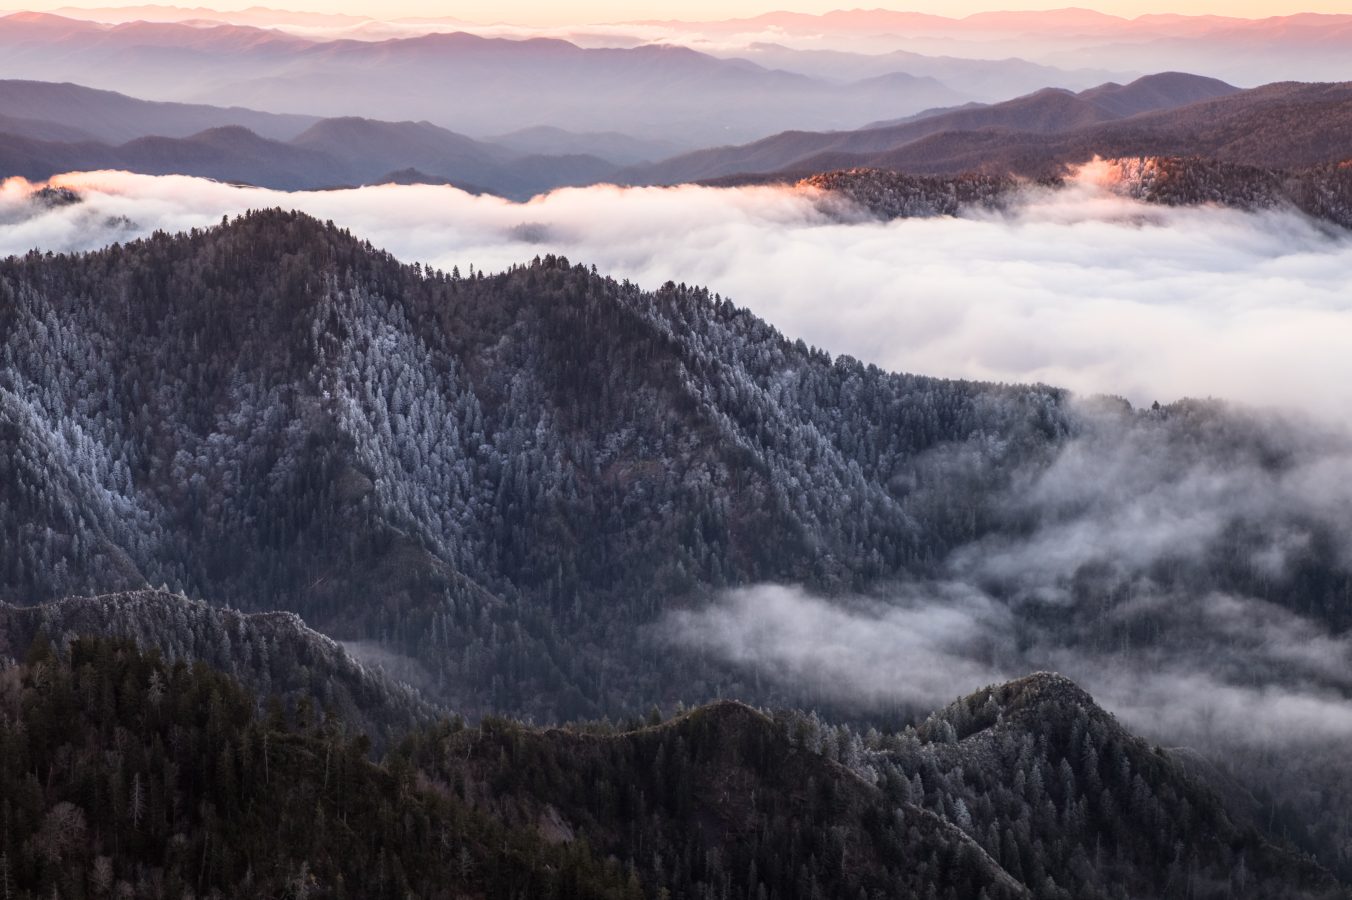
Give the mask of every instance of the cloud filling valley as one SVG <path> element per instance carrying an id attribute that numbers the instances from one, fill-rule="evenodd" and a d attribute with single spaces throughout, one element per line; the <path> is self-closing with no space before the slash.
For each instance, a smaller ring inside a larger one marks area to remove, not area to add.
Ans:
<path id="1" fill-rule="evenodd" d="M 0 187 L 0 253 L 85 250 L 163 230 L 205 227 L 251 208 L 293 207 L 333 221 L 406 261 L 493 271 L 551 252 L 653 288 L 668 280 L 707 285 L 772 323 L 788 336 L 891 369 L 942 376 L 1057 384 L 1082 393 L 1119 393 L 1137 404 L 1211 395 L 1257 405 L 1292 406 L 1335 417 L 1352 407 L 1352 299 L 1352 240 L 1287 211 L 1250 213 L 1212 208 L 1165 209 L 1118 197 L 1087 179 L 1063 191 L 1034 193 L 1007 213 L 881 222 L 850 212 L 814 191 L 794 188 L 588 188 L 560 190 L 521 204 L 441 186 L 387 186 L 287 194 L 183 177 L 104 172 L 66 175 L 52 181 L 81 193 L 84 203 L 38 208 L 27 200 L 33 186 L 14 178 Z"/>

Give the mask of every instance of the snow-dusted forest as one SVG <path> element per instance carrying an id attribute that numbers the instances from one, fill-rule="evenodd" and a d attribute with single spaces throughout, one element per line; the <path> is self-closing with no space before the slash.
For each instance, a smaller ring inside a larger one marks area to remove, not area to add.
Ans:
<path id="1" fill-rule="evenodd" d="M 1323 871 L 1270 842 L 1288 840 L 1336 870 L 1349 863 L 1338 719 L 1245 721 L 1210 696 L 1258 705 L 1278 691 L 1315 709 L 1342 690 L 1351 573 L 1342 517 L 1347 440 L 1302 419 L 1195 400 L 1137 410 L 1119 398 L 1075 398 L 1063 390 L 896 375 L 795 341 L 707 289 L 672 283 L 650 292 L 551 255 L 494 275 L 406 266 L 354 236 L 301 214 L 265 210 L 185 235 L 162 235 L 76 257 L 34 253 L 0 263 L 0 537 L 0 597 L 25 609 L 6 610 L 10 655 L 41 631 L 63 648 L 84 632 L 134 639 L 174 660 L 207 662 L 284 705 L 304 735 L 318 704 L 384 742 L 444 709 L 485 721 L 460 758 L 463 723 L 424 730 L 403 751 L 429 778 L 494 785 L 486 808 L 560 820 L 627 860 L 637 851 L 610 830 L 639 799 L 586 792 L 576 766 L 613 766 L 616 780 L 647 758 L 664 816 L 681 821 L 687 772 L 701 752 L 779 784 L 764 754 L 804 754 L 855 773 L 806 803 L 822 823 L 803 871 L 764 871 L 806 837 L 768 824 L 764 843 L 696 861 L 678 831 L 642 838 L 668 848 L 634 874 L 710 897 L 727 885 L 779 885 L 778 896 L 811 896 L 814 882 L 887 891 L 891 862 L 832 869 L 855 826 L 873 834 L 883 858 L 924 844 L 919 881 L 959 898 L 975 887 L 991 896 L 1267 896 L 1325 890 Z M 1189 754 L 1159 755 L 1066 681 L 1044 677 L 973 695 L 925 720 L 925 711 L 993 682 L 1049 666 L 1071 671 L 1152 737 L 1184 736 L 1234 769 L 1202 780 Z M 938 628 L 937 660 L 962 677 L 935 685 L 903 641 L 823 656 L 813 621 L 883 636 Z M 760 738 L 759 713 L 681 715 L 646 738 L 615 734 L 724 695 L 773 706 L 811 706 L 843 726 L 788 712 Z M 539 722 L 609 718 L 586 731 L 634 748 L 600 763 L 567 741 L 556 746 L 498 714 Z M 557 760 L 542 782 L 499 760 L 538 753 Z M 292 611 L 343 647 L 287 617 L 245 616 L 224 608 Z M 58 597 L 163 588 L 163 592 L 50 604 Z M 1209 723 L 1205 733 L 1168 714 L 1179 705 Z M 875 801 L 906 810 L 896 822 L 876 819 Z M 783 821 L 751 792 L 741 808 Z M 1259 788 L 1252 796 L 1222 791 L 1237 776 Z M 714 751 L 686 728 L 743 749 Z M 755 585 L 798 585 L 788 599 Z"/>

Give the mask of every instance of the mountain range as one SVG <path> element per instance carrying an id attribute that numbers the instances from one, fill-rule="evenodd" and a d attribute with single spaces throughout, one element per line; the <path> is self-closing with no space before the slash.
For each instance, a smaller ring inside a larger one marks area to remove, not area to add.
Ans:
<path id="1" fill-rule="evenodd" d="M 251 8 L 237 11 L 153 6 L 55 10 L 61 16 L 110 24 L 155 23 L 207 23 L 277 29 L 291 36 L 314 40 L 353 39 L 371 41 L 457 30 L 498 37 L 561 37 L 589 46 L 630 47 L 657 41 L 682 44 L 727 58 L 769 60 L 761 45 L 769 38 L 800 57 L 777 60 L 772 67 L 834 80 L 855 80 L 879 73 L 871 68 L 888 54 L 920 54 L 899 70 L 935 77 L 978 100 L 995 102 L 1048 85 L 1079 90 L 1110 78 L 1182 67 L 1247 86 L 1280 80 L 1337 81 L 1347 79 L 1345 58 L 1352 41 L 1352 18 L 1345 14 L 1297 13 L 1256 18 L 1219 14 L 1153 14 L 1125 17 L 1082 8 L 988 11 L 960 17 L 880 9 L 837 10 L 819 14 L 775 10 L 754 17 L 707 21 L 644 21 L 542 28 L 474 23 L 446 16 L 384 18 Z M 1047 69 L 1040 83 L 1021 82 L 1030 65 Z M 1008 88 L 978 73 L 997 70 L 1012 80 Z M 929 59 L 956 77 L 952 82 L 925 68 Z M 961 84 L 967 61 L 975 62 L 976 80 Z M 1078 69 L 1100 72 L 1100 77 L 1084 81 Z"/>
<path id="2" fill-rule="evenodd" d="M 936 111 L 895 123 L 883 123 L 853 132 L 788 132 L 745 145 L 696 151 L 625 173 L 638 181 L 664 183 L 706 180 L 730 175 L 789 171 L 805 173 L 862 164 L 927 174 L 1006 166 L 1024 175 L 1013 162 L 1025 157 L 1027 144 L 1067 144 L 1076 139 L 1076 150 L 1119 122 L 1123 131 L 1143 116 L 1154 115 L 1156 121 L 1177 110 L 1176 122 L 1187 123 L 1200 103 L 1231 98 L 1230 108 L 1245 108 L 1262 97 L 1215 80 L 1177 73 L 1166 73 L 1140 78 L 1128 85 L 1106 84 L 1077 93 L 1050 88 L 999 104 Z M 954 144 L 965 146 L 983 141 L 990 149 L 991 162 L 975 154 L 963 155 L 959 164 L 944 158 L 945 150 Z M 1065 158 L 1065 151 L 1058 157 L 1053 151 L 1038 156 L 1043 172 Z M 1088 160 L 1094 152 L 1075 160 Z"/>
<path id="3" fill-rule="evenodd" d="M 444 16 L 386 18 L 251 8 L 234 11 L 153 6 L 56 10 L 56 16 L 76 25 L 30 28 L 28 39 L 8 49 L 24 66 L 0 71 L 0 76 L 78 81 L 160 99 L 265 105 L 270 96 L 325 99 L 320 78 L 345 75 L 319 48 L 326 44 L 368 45 L 352 65 L 366 67 L 368 85 L 353 76 L 348 102 L 325 108 L 289 105 L 280 111 L 377 118 L 431 118 L 436 124 L 479 137 L 542 124 L 584 131 L 628 130 L 624 120 L 508 120 L 501 109 L 490 127 L 435 116 L 423 108 L 380 109 L 366 86 L 375 87 L 386 64 L 414 67 L 429 82 L 447 77 L 447 63 L 410 59 L 427 53 L 417 42 L 430 38 L 447 53 L 461 46 L 445 37 L 456 32 L 502 43 L 502 65 L 487 70 L 496 87 L 505 83 L 521 54 L 506 45 L 543 38 L 525 57 L 545 52 L 549 41 L 562 40 L 588 52 L 636 51 L 642 57 L 661 44 L 696 50 L 709 63 L 724 62 L 805 76 L 817 86 L 804 92 L 796 120 L 786 121 L 766 107 L 760 133 L 749 133 L 757 112 L 738 101 L 733 133 L 699 133 L 686 147 L 749 141 L 786 128 L 848 128 L 916 112 L 935 83 L 974 102 L 1000 102 L 1046 86 L 1081 90 L 1106 81 L 1126 81 L 1145 73 L 1183 69 L 1248 87 L 1280 81 L 1346 81 L 1346 57 L 1352 46 L 1352 16 L 1303 13 L 1252 19 L 1229 15 L 1144 15 L 1130 18 L 1081 9 L 985 12 L 959 18 L 884 10 L 839 10 L 819 15 L 779 11 L 749 18 L 702 22 L 646 21 L 534 28 L 522 25 L 478 24 Z M 935 82 L 906 80 L 907 97 L 879 98 L 894 108 L 852 121 L 832 120 L 821 86 L 844 86 L 898 73 Z M 731 96 L 747 88 L 713 74 L 709 85 Z M 684 140 L 676 131 L 646 121 L 655 131 L 638 137 Z M 670 112 L 681 113 L 671 96 L 657 89 L 649 94 Z M 489 114 L 465 98 L 453 98 L 464 114 Z M 567 84 L 576 72 L 554 68 L 550 84 Z M 774 98 L 785 85 L 769 87 L 761 99 Z M 709 93 L 709 108 L 723 108 L 717 94 Z M 616 62 L 597 58 L 593 64 L 602 71 Z M 599 112 L 570 109 L 579 118 Z M 960 103 L 952 97 L 931 106 Z M 250 86 L 260 68 L 263 82 Z"/>
<path id="4" fill-rule="evenodd" d="M 1279 80 L 1338 81 L 1347 79 L 1346 55 L 1352 43 L 1352 15 L 1297 13 L 1260 18 L 1220 15 L 1154 14 L 1130 18 L 1082 8 L 1043 10 L 982 11 L 961 18 L 886 9 L 845 9 L 818 14 L 778 11 L 747 18 L 696 22 L 669 21 L 646 23 L 671 39 L 705 40 L 725 44 L 752 44 L 773 33 L 775 41 L 799 49 L 874 54 L 905 51 L 935 56 L 989 59 L 1017 56 L 1031 62 L 1067 70 L 1087 68 L 1123 72 L 1165 71 L 1182 67 L 1248 87 Z"/>
<path id="5" fill-rule="evenodd" d="M 732 586 L 797 583 L 835 603 L 919 579 L 965 579 L 1008 606 L 1019 645 L 1063 654 L 1108 647 L 1227 660 L 1237 633 L 1208 624 L 1161 630 L 1150 597 L 1171 596 L 1176 622 L 1190 606 L 1182 597 L 1241 596 L 1340 633 L 1350 625 L 1338 515 L 1302 493 L 1268 505 L 1261 522 L 1223 504 L 1204 508 L 1218 523 L 1204 547 L 1163 549 L 1160 556 L 1101 558 L 1098 550 L 1035 573 L 1009 568 L 1033 528 L 1088 528 L 1076 518 L 1123 515 L 1111 505 L 1142 493 L 1198 506 L 1189 484 L 1222 463 L 1252 484 L 1300 484 L 1312 438 L 1296 426 L 1202 402 L 1138 410 L 1110 400 L 1086 407 L 1048 386 L 1005 386 L 892 374 L 794 342 L 708 291 L 672 284 L 650 293 L 551 256 L 491 277 L 404 266 L 345 232 L 293 213 L 257 212 L 208 231 L 158 236 L 82 256 L 33 255 L 0 263 L 0 443 L 0 538 L 21 552 L 0 558 L 0 598 L 21 605 L 156 586 L 251 611 L 287 610 L 413 685 L 429 700 L 475 717 L 500 712 L 549 722 L 700 702 L 728 694 L 782 706 L 811 701 L 848 718 L 852 707 L 683 644 L 674 613 L 697 614 Z M 1344 796 L 1331 780 L 1323 793 L 1296 796 L 1288 782 L 1339 769 L 1315 751 L 1246 762 L 1242 777 L 1281 796 L 1287 837 L 1335 867 L 1346 836 L 1328 809 Z M 1105 460 L 1122 453 L 1161 464 L 1099 494 L 1071 495 L 1053 511 L 1029 511 L 1018 487 L 1052 477 L 1063 454 Z M 1263 670 L 1274 683 L 1341 691 L 1335 668 L 1275 669 Z M 1063 607 L 1056 597 L 1101 583 L 1108 605 Z M 969 567 L 985 557 L 1005 562 L 989 572 Z M 1264 560 L 1281 546 L 1280 570 Z"/>
<path id="6" fill-rule="evenodd" d="M 756 138 L 793 126 L 854 127 L 883 115 L 901 115 L 970 99 L 932 79 L 897 72 L 850 84 L 839 84 L 736 60 L 723 60 L 682 47 L 665 45 L 589 49 L 558 39 L 509 40 L 462 33 L 440 33 L 374 42 L 352 40 L 317 42 L 247 26 L 139 22 L 113 26 L 41 14 L 15 14 L 0 19 L 0 76 L 98 85 L 153 99 L 244 105 L 277 113 L 423 119 L 462 133 L 485 135 L 545 125 L 580 132 L 620 131 L 645 140 L 676 141 L 688 147 Z"/>
<path id="7" fill-rule="evenodd" d="M 845 168 L 871 168 L 926 175 L 950 175 L 973 171 L 1052 179 L 1095 157 L 1210 157 L 1220 162 L 1274 169 L 1300 169 L 1343 161 L 1352 132 L 1352 94 L 1347 85 L 1274 85 L 1243 91 L 1212 79 L 1167 72 L 1122 85 L 1106 84 L 1076 94 L 1052 88 L 994 106 L 969 105 L 848 132 L 788 132 L 747 145 L 700 150 L 652 163 L 620 164 L 622 159 L 656 155 L 672 145 L 610 133 L 578 133 L 542 127 L 505 135 L 495 143 L 475 140 L 428 123 L 274 116 L 245 109 L 156 103 L 77 86 L 29 82 L 0 82 L 0 171 L 40 181 L 65 171 L 121 169 L 148 174 L 185 174 L 288 190 L 390 182 L 446 183 L 520 200 L 562 186 L 602 183 L 669 184 L 697 181 L 725 183 L 768 178 L 784 180 Z M 119 144 L 107 138 L 137 135 Z"/>
<path id="8" fill-rule="evenodd" d="M 150 174 L 184 174 L 288 190 L 315 189 L 398 180 L 399 173 L 414 170 L 421 181 L 446 183 L 521 199 L 563 185 L 593 183 L 610 178 L 619 167 L 613 162 L 585 154 L 549 156 L 515 152 L 501 145 L 477 141 L 424 122 L 387 122 L 353 118 L 335 119 L 278 116 L 241 109 L 151 102 L 68 84 L 0 81 L 0 173 L 41 180 L 66 171 L 120 169 Z M 631 157 L 648 144 L 604 135 L 580 135 L 552 131 L 544 142 L 617 149 Z M 533 139 L 528 134 L 505 137 L 523 146 Z"/>
<path id="9" fill-rule="evenodd" d="M 1100 68 L 1062 69 L 1013 57 L 996 59 L 928 55 L 902 49 L 874 54 L 824 49 L 804 49 L 753 40 L 748 46 L 716 52 L 720 55 L 752 61 L 768 68 L 785 70 L 834 81 L 857 81 L 898 72 L 934 79 L 977 102 L 998 102 L 1048 87 L 1083 90 L 1111 81 L 1132 79 L 1129 74 Z"/>

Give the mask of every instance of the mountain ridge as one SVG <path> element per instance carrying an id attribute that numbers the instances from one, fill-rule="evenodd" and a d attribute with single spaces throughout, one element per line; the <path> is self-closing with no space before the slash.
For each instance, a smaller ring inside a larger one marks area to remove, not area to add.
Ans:
<path id="1" fill-rule="evenodd" d="M 77 128 L 96 141 L 120 143 L 146 136 L 187 137 L 208 128 L 226 125 L 241 125 L 265 137 L 284 141 L 292 138 L 317 121 L 314 116 L 265 113 L 236 106 L 226 107 L 144 100 L 114 91 L 87 87 L 67 81 L 59 83 L 20 79 L 0 80 L 0 115 L 49 122 L 56 126 Z"/>
<path id="2" fill-rule="evenodd" d="M 519 154 L 424 122 L 387 122 L 351 117 L 334 119 L 286 118 L 287 140 L 271 139 L 245 126 L 262 115 L 247 110 L 189 107 L 185 118 L 174 104 L 156 104 L 76 86 L 0 81 L 0 116 L 5 109 L 32 109 L 51 88 L 76 98 L 78 110 L 91 106 L 112 111 L 128 107 L 139 112 L 120 126 L 122 133 L 152 129 L 115 146 L 82 137 L 56 122 L 17 120 L 18 127 L 7 133 L 4 118 L 0 118 L 0 171 L 38 181 L 69 171 L 119 169 L 154 175 L 182 174 L 285 190 L 312 190 L 382 182 L 386 174 L 413 169 L 445 182 L 463 184 L 521 200 L 553 188 L 604 181 L 619 167 L 595 156 Z M 177 137 L 171 134 L 205 122 L 210 127 Z"/>
<path id="3" fill-rule="evenodd" d="M 1272 210 L 1296 212 L 1319 222 L 1352 230 L 1352 168 L 1346 162 L 1297 170 L 1264 168 L 1193 157 L 1139 157 L 1095 161 L 1074 176 L 1096 184 L 1107 192 L 1156 205 L 1191 207 L 1214 205 L 1251 212 Z M 1054 177 L 1038 180 L 968 173 L 955 176 L 915 176 L 891 170 L 862 168 L 822 173 L 798 180 L 787 178 L 769 181 L 818 191 L 841 198 L 881 219 L 963 215 L 973 212 L 1007 210 L 1040 191 L 1065 189 L 1068 179 Z"/>
<path id="4" fill-rule="evenodd" d="M 631 169 L 625 174 L 633 180 L 664 183 L 708 179 L 739 174 L 843 168 L 869 164 L 869 160 L 886 158 L 886 154 L 944 134 L 984 130 L 1000 136 L 1013 132 L 1036 136 L 1057 134 L 1132 117 L 1151 109 L 1191 106 L 1199 96 L 1230 96 L 1240 90 L 1213 79 L 1170 72 L 1141 78 L 1127 85 L 1105 84 L 1076 94 L 1062 89 L 1048 88 L 1002 103 L 927 114 L 918 120 L 858 131 L 828 133 L 788 132 L 740 147 L 714 148 L 688 154 L 650 166 Z M 847 158 L 860 160 L 843 165 L 821 165 L 816 161 L 826 158 L 834 160 Z M 921 171 L 915 174 L 940 174 Z"/>
<path id="5" fill-rule="evenodd" d="M 163 100 L 241 104 L 274 112 L 393 119 L 432 118 L 443 127 L 474 134 L 498 134 L 543 125 L 583 132 L 623 131 L 641 139 L 701 144 L 731 137 L 758 137 L 803 121 L 823 127 L 850 127 L 885 114 L 899 115 L 969 99 L 939 83 L 915 78 L 902 93 L 894 85 L 842 85 L 670 45 L 588 49 L 556 38 L 508 39 L 457 32 L 369 41 L 311 41 L 245 26 L 194 27 L 180 24 L 108 26 L 31 21 L 0 17 L 0 49 L 6 57 L 6 74 L 49 80 L 92 83 Z M 472 81 L 476 91 L 458 90 Z"/>

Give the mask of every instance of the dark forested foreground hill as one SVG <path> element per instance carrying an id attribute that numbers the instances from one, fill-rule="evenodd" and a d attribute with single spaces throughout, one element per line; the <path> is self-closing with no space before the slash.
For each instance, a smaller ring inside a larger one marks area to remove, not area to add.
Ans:
<path id="1" fill-rule="evenodd" d="M 261 716 L 254 698 L 229 677 L 203 665 L 169 664 L 126 641 L 78 640 L 61 655 L 41 640 L 27 653 L 26 662 L 0 674 L 0 788 L 6 824 L 0 839 L 0 891 L 12 898 L 173 897 L 550 898 L 639 898 L 620 866 L 602 861 L 583 842 L 553 846 L 529 828 L 507 826 L 396 760 L 383 767 L 370 763 L 366 736 L 343 733 L 342 723 L 303 706 L 289 716 L 275 703 Z"/>
<path id="2" fill-rule="evenodd" d="M 0 792 L 6 825 L 0 836 L 0 886 L 8 897 L 365 897 L 620 898 L 707 897 L 1108 898 L 1131 897 L 1264 898 L 1348 896 L 1326 872 L 1230 818 L 1215 797 L 1164 756 L 1126 734 L 1074 686 L 1054 676 L 1038 676 L 978 693 L 905 732 L 861 738 L 794 713 L 771 718 L 737 703 L 724 702 L 628 731 L 605 728 L 539 731 L 494 718 L 473 729 L 451 720 L 413 733 L 378 766 L 368 760 L 366 739 L 345 734 L 341 721 L 301 706 L 260 705 L 236 681 L 204 665 L 169 664 L 127 641 L 78 639 L 59 651 L 39 637 L 20 664 L 0 670 Z"/>

